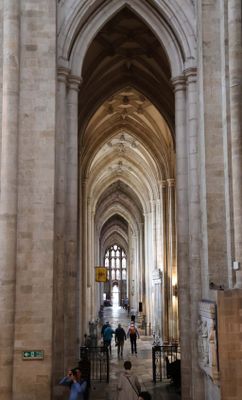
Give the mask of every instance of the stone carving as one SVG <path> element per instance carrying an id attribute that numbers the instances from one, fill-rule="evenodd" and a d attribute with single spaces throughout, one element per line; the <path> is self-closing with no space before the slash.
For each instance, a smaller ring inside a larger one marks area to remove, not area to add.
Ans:
<path id="1" fill-rule="evenodd" d="M 205 321 L 199 320 L 198 323 L 198 351 L 200 364 L 205 365 L 205 366 L 209 364 L 209 349 L 208 336 L 208 332 L 207 321 Z"/>
<path id="2" fill-rule="evenodd" d="M 198 361 L 201 369 L 212 379 L 214 383 L 219 383 L 218 359 L 217 346 L 216 323 L 216 304 L 208 301 L 204 301 L 199 303 L 199 317 L 197 329 Z"/>
<path id="3" fill-rule="evenodd" d="M 123 143 L 119 143 L 118 148 L 119 153 L 125 153 L 126 150 L 124 144 Z"/>

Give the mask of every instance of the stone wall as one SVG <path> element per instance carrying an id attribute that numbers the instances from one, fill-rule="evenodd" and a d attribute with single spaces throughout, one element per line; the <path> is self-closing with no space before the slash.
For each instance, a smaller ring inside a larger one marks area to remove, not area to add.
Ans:
<path id="1" fill-rule="evenodd" d="M 228 178 L 226 171 L 227 146 L 226 148 L 223 127 L 223 96 L 226 95 L 222 90 L 222 85 L 226 85 L 225 79 L 222 69 L 222 54 L 223 50 L 221 39 L 221 18 L 223 17 L 219 2 L 209 1 L 201 2 L 198 16 L 199 22 L 198 26 L 199 44 L 199 83 L 200 81 L 199 96 L 200 120 L 199 119 L 200 140 L 201 211 L 202 219 L 202 243 L 203 297 L 213 299 L 213 295 L 209 288 L 209 281 L 219 285 L 228 283 L 227 233 L 229 229 L 226 217 L 227 212 L 226 207 L 226 181 Z"/>
<path id="2" fill-rule="evenodd" d="M 18 179 L 18 206 L 17 239 L 16 288 L 15 329 L 13 380 L 13 399 L 37 400 L 50 399 L 51 395 L 52 339 L 52 302 L 53 274 L 54 196 L 55 140 L 55 112 L 56 76 L 56 2 L 52 0 L 29 0 L 21 2 L 20 61 L 19 134 Z M 23 350 L 44 350 L 44 360 L 34 361 L 22 361 L 22 354 Z"/>

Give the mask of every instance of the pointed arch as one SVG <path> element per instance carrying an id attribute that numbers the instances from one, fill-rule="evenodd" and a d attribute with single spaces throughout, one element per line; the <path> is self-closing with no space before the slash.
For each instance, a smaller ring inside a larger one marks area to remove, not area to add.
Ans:
<path id="1" fill-rule="evenodd" d="M 193 66 L 195 61 L 195 34 L 193 28 L 185 14 L 181 12 L 181 8 L 176 1 L 172 7 L 167 0 L 156 2 L 155 7 L 146 2 L 142 2 L 139 0 L 132 0 L 132 2 L 125 0 L 107 0 L 101 5 L 96 1 L 96 8 L 89 14 L 90 11 L 87 5 L 82 5 L 76 6 L 75 11 L 66 22 L 61 29 L 59 35 L 59 62 L 69 67 L 74 75 L 82 76 L 82 67 L 86 52 L 92 41 L 101 28 L 116 14 L 123 8 L 127 7 L 143 20 L 160 42 L 168 57 L 171 67 L 172 77 L 179 76 L 185 68 Z"/>

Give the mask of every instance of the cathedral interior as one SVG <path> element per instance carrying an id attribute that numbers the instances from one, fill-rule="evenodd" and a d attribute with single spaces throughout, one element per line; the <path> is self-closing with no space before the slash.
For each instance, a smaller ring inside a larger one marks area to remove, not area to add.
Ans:
<path id="1" fill-rule="evenodd" d="M 179 347 L 181 366 L 181 400 L 240 400 L 242 391 L 241 346 L 242 318 L 242 0 L 20 0 L 0 0 L 0 228 L 0 319 L 1 323 L 0 354 L 0 400 L 65 400 L 67 395 L 57 383 L 67 370 L 78 362 L 80 349 L 95 320 L 101 325 L 100 316 L 105 305 L 126 308 L 149 327 L 149 335 L 164 345 L 175 344 Z M 30 352 L 41 356 L 26 359 Z"/>

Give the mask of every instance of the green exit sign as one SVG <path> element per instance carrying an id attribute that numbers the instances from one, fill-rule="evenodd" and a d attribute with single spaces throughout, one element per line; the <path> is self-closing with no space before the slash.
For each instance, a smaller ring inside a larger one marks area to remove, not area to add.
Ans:
<path id="1" fill-rule="evenodd" d="M 44 351 L 42 350 L 27 350 L 22 352 L 22 359 L 25 360 L 43 360 L 44 358 Z"/>

